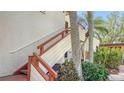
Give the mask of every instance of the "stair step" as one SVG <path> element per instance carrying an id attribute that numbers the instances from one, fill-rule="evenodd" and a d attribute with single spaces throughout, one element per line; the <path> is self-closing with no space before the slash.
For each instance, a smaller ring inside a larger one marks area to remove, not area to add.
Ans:
<path id="1" fill-rule="evenodd" d="M 21 70 L 20 73 L 26 75 L 27 75 L 27 69 L 23 69 L 25 70 Z"/>

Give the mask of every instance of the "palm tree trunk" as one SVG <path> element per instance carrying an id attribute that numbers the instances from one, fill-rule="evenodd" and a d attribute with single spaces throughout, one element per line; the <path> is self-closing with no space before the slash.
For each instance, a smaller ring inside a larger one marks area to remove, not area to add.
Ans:
<path id="1" fill-rule="evenodd" d="M 92 11 L 88 11 L 87 13 L 88 15 L 88 24 L 89 38 L 89 61 L 92 62 L 93 62 L 93 12 Z"/>
<path id="2" fill-rule="evenodd" d="M 73 61 L 75 65 L 75 67 L 80 77 L 82 78 L 82 74 L 81 61 L 81 50 L 80 52 L 81 47 L 80 43 L 79 32 L 77 20 L 77 16 L 76 11 L 70 11 L 69 14 L 70 12 L 70 17 L 71 31 L 71 37 L 72 51 Z"/>

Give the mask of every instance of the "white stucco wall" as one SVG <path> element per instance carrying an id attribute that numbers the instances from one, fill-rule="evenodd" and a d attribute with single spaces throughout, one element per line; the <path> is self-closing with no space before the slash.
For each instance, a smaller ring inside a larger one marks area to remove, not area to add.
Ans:
<path id="1" fill-rule="evenodd" d="M 94 53 L 96 51 L 96 47 L 99 46 L 100 42 L 98 39 L 94 38 L 93 39 L 93 47 Z M 89 41 L 88 39 L 85 45 L 85 51 L 89 51 Z"/>
<path id="2" fill-rule="evenodd" d="M 64 16 L 63 12 L 46 12 L 46 14 L 42 14 L 41 12 L 37 11 L 35 12 L 0 12 L 0 76 L 3 76 L 10 75 L 17 69 L 27 62 L 28 56 L 32 54 L 33 51 L 36 51 L 36 46 L 38 45 L 45 40 L 55 35 L 50 33 L 57 33 L 63 30 L 64 28 Z M 22 49 L 20 48 L 24 47 L 26 48 Z M 32 42 L 36 42 L 34 43 L 32 45 Z M 28 47 L 25 47 L 26 45 Z M 29 46 L 27 45 L 30 44 Z"/>

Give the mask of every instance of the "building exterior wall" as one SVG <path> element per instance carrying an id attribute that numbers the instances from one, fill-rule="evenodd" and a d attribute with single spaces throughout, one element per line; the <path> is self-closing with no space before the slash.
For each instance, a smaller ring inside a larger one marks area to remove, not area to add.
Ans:
<path id="1" fill-rule="evenodd" d="M 84 59 L 89 59 L 89 41 L 88 38 L 84 46 Z M 100 41 L 95 38 L 93 38 L 93 51 L 95 52 L 97 47 L 99 46 L 100 42 Z"/>
<path id="2" fill-rule="evenodd" d="M 32 52 L 37 51 L 36 46 L 40 44 L 45 40 L 53 36 L 54 34 L 59 32 L 63 30 L 65 21 L 64 20 L 64 16 L 63 12 L 46 12 L 45 14 L 38 11 L 34 12 L 0 12 L 0 77 L 8 75 L 10 75 L 16 70 L 26 63 L 27 63 L 28 56 L 32 54 Z"/>
<path id="3" fill-rule="evenodd" d="M 100 43 L 99 40 L 98 40 L 95 38 L 93 38 L 93 47 L 94 53 L 96 51 L 96 47 L 98 47 Z M 85 51 L 89 51 L 89 41 L 88 39 L 85 45 Z"/>

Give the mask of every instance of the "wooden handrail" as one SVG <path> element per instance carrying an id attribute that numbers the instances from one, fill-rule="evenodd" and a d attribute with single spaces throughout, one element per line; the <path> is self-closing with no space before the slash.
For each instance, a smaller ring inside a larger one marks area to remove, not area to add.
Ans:
<path id="1" fill-rule="evenodd" d="M 65 27 L 65 30 L 59 33 L 53 37 L 49 39 L 43 43 L 36 47 L 39 49 L 40 49 L 40 54 L 39 55 L 41 56 L 43 54 L 55 45 L 69 34 L 69 31 L 71 31 L 71 27 L 67 27 L 69 28 Z M 47 44 L 58 37 L 61 36 L 61 38 L 52 44 L 48 47 L 47 48 L 46 50 L 45 48 L 46 43 Z M 82 25 L 78 23 L 79 26 L 84 27 Z M 66 34 L 66 35 L 65 36 L 65 34 Z"/>
<path id="2" fill-rule="evenodd" d="M 30 56 L 29 59 L 29 67 L 28 65 L 29 69 L 30 71 L 31 69 L 30 70 L 31 64 L 32 64 L 42 77 L 46 80 L 52 81 L 56 79 L 58 75 L 57 74 L 45 61 L 41 58 L 41 55 L 47 51 L 55 45 L 60 41 L 63 39 L 69 34 L 70 28 L 65 28 L 65 30 L 59 33 L 53 37 L 43 43 L 36 47 L 39 49 L 40 49 L 40 54 L 38 55 L 37 53 L 33 53 L 33 56 Z M 60 39 L 56 41 L 48 47 L 46 48 L 48 49 L 44 49 L 44 46 L 50 42 L 58 37 L 61 36 L 61 38 Z M 42 68 L 39 67 L 39 63 L 44 67 L 47 69 L 48 73 L 48 76 L 43 70 L 42 72 Z M 30 74 L 32 72 L 28 71 L 29 72 L 28 76 L 29 74 L 28 78 L 29 76 L 29 81 L 30 79 Z"/>
<path id="3" fill-rule="evenodd" d="M 57 78 L 57 74 L 45 61 L 39 56 L 35 53 L 33 53 L 33 54 L 42 65 L 47 69 L 50 74 L 56 78 Z"/>
<path id="4" fill-rule="evenodd" d="M 70 26 L 69 28 L 65 28 L 65 30 L 59 33 L 53 37 L 49 39 L 43 43 L 36 47 L 39 49 L 40 49 L 40 54 L 38 55 L 37 53 L 33 53 L 33 56 L 30 56 L 29 59 L 29 63 L 28 67 L 29 69 L 28 74 L 29 72 L 28 76 L 28 80 L 30 80 L 30 75 L 31 71 L 30 67 L 31 69 L 31 64 L 32 64 L 42 77 L 46 80 L 50 80 L 51 81 L 56 79 L 58 75 L 57 74 L 45 61 L 41 58 L 41 55 L 47 51 L 55 45 L 60 41 L 66 37 L 68 35 L 69 35 L 70 30 L 71 32 Z M 51 45 L 46 48 L 48 49 L 45 49 L 45 45 L 52 41 L 53 40 L 59 37 L 60 36 L 62 37 L 58 40 L 54 42 L 53 41 L 53 45 L 52 43 Z M 39 67 L 39 63 L 43 66 L 48 70 L 48 74 L 47 74 L 42 70 L 43 69 Z"/>
<path id="5" fill-rule="evenodd" d="M 38 67 L 33 63 L 31 63 L 33 66 L 43 78 L 47 81 L 49 81 L 49 77 L 44 73 L 40 67 Z"/>
<path id="6" fill-rule="evenodd" d="M 70 28 L 71 27 L 67 28 L 63 31 L 59 33 L 53 37 L 43 43 L 36 47 L 39 49 L 40 49 L 40 55 L 41 55 L 47 51 L 55 45 L 69 34 Z M 52 44 L 46 49 L 44 49 L 45 45 L 47 44 L 58 37 L 61 36 L 61 38 Z"/>
<path id="7" fill-rule="evenodd" d="M 44 60 L 36 53 L 33 53 L 33 56 L 30 56 L 29 59 L 29 68 L 28 69 L 32 70 L 30 69 L 31 67 L 32 64 L 33 66 L 45 80 L 50 81 L 52 81 L 56 79 L 58 75 L 57 74 Z M 39 63 L 45 68 L 47 69 L 48 73 L 47 75 L 42 69 L 42 68 L 39 67 Z M 29 81 L 30 79 L 30 73 L 31 73 L 29 70 L 28 76 L 29 74 L 28 79 Z"/>
<path id="8" fill-rule="evenodd" d="M 61 32 L 56 35 L 43 43 L 36 47 L 39 49 L 40 49 L 40 47 L 50 42 L 50 41 L 63 34 L 64 31 L 65 33 L 65 30 Z"/>

